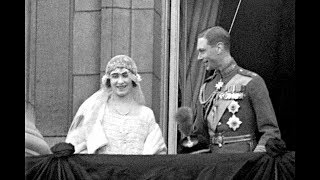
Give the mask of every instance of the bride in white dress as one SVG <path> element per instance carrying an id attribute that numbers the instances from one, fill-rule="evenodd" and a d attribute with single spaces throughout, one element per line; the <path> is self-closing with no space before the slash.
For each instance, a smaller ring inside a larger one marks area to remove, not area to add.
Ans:
<path id="1" fill-rule="evenodd" d="M 149 107 L 145 106 L 144 96 L 141 90 L 140 85 L 141 78 L 137 71 L 136 63 L 130 57 L 123 55 L 119 55 L 112 58 L 109 62 L 106 67 L 105 75 L 103 76 L 100 90 L 95 93 L 91 96 L 81 105 L 76 114 L 67 134 L 66 142 L 74 145 L 75 149 L 75 153 L 102 154 L 166 154 L 167 150 L 162 134 L 161 130 L 155 119 L 154 113 Z"/>

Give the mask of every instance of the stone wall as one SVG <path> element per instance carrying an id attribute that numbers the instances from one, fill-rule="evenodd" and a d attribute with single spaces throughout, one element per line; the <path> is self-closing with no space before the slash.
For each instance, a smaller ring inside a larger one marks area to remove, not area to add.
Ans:
<path id="1" fill-rule="evenodd" d="M 26 0 L 26 27 L 25 31 L 26 35 L 25 82 L 25 99 L 33 103 L 36 108 L 36 125 L 50 146 L 64 140 L 74 115 L 83 101 L 100 88 L 100 77 L 104 72 L 107 63 L 114 55 L 123 54 L 131 56 L 136 62 L 142 78 L 141 86 L 146 98 L 146 105 L 153 109 L 158 123 L 160 115 L 161 64 L 162 59 L 161 54 L 162 45 L 161 32 L 161 17 L 162 1 L 158 0 Z"/>

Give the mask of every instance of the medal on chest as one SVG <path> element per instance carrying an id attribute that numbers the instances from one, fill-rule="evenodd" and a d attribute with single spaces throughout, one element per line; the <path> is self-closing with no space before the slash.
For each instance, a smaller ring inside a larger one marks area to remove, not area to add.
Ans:
<path id="1" fill-rule="evenodd" d="M 245 86 L 239 85 L 233 85 L 228 87 L 225 89 L 227 90 L 220 93 L 219 94 L 219 99 L 230 100 L 236 100 L 243 99 L 245 95 L 244 92 Z"/>
<path id="2" fill-rule="evenodd" d="M 221 90 L 221 89 L 224 84 L 221 79 L 220 80 L 215 86 L 217 91 Z"/>
<path id="3" fill-rule="evenodd" d="M 239 128 L 242 122 L 235 114 L 239 110 L 240 106 L 237 101 L 235 101 L 233 100 L 229 105 L 228 107 L 228 111 L 232 113 L 232 115 L 229 119 L 227 123 L 229 127 L 229 128 L 233 129 L 234 132 L 237 128 Z"/>

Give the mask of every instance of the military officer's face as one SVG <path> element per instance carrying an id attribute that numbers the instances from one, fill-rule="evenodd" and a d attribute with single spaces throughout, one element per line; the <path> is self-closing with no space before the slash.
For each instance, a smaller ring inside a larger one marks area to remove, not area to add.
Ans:
<path id="1" fill-rule="evenodd" d="M 203 62 L 206 69 L 207 70 L 212 70 L 217 68 L 220 66 L 221 62 L 219 58 L 220 49 L 219 49 L 218 45 L 212 46 L 208 45 L 207 42 L 208 42 L 206 38 L 203 37 L 198 39 L 197 49 L 199 52 L 198 56 L 198 60 L 200 60 Z"/>

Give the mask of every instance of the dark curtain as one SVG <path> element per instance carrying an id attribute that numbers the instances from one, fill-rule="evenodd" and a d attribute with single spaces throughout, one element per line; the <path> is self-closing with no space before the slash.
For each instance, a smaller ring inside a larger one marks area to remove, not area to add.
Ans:
<path id="1" fill-rule="evenodd" d="M 296 77 L 295 72 L 295 0 L 283 0 L 281 12 L 281 21 L 279 49 L 279 64 L 277 64 L 275 72 L 277 76 L 275 83 L 273 98 L 276 99 L 275 105 L 279 123 L 282 133 L 283 138 L 287 144 L 288 149 L 292 150 L 296 150 L 296 124 L 297 118 L 296 109 L 296 90 L 295 81 Z"/>
<path id="2" fill-rule="evenodd" d="M 62 143 L 56 144 L 52 149 L 53 154 L 37 156 L 26 157 L 25 174 L 25 179 L 30 180 L 39 180 L 43 179 L 50 180 L 75 180 L 82 179 L 86 180 L 117 179 L 133 179 L 137 180 L 166 179 L 182 179 L 186 180 L 197 179 L 201 180 L 206 179 L 269 179 L 295 179 L 295 152 L 287 151 L 283 142 L 273 138 L 272 140 L 267 142 L 267 153 L 241 153 L 231 154 L 233 153 L 219 154 L 212 153 L 206 154 L 189 154 L 167 155 L 120 155 L 74 154 L 74 148 L 72 144 Z"/>
<path id="3" fill-rule="evenodd" d="M 274 107 L 283 140 L 287 143 L 288 149 L 295 150 L 295 143 L 296 125 L 295 127 L 296 115 L 295 72 L 295 23 L 294 19 L 295 11 L 294 12 L 295 0 L 243 0 L 241 4 L 231 32 L 231 53 L 239 65 L 258 74 L 263 77 L 268 88 L 270 97 Z M 219 11 L 217 20 L 217 24 L 227 29 L 229 29 L 239 1 L 229 0 L 220 0 Z"/>
<path id="4" fill-rule="evenodd" d="M 181 15 L 180 22 L 180 43 L 179 82 L 181 105 L 190 107 L 195 108 L 195 103 L 198 99 L 199 90 L 203 80 L 204 74 L 204 69 L 201 63 L 197 59 L 198 54 L 196 50 L 197 44 L 197 37 L 200 32 L 210 27 L 215 25 L 218 11 L 219 0 L 190 0 L 186 1 L 182 0 L 180 8 Z"/>

